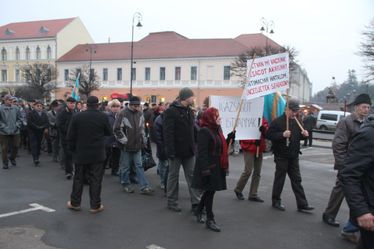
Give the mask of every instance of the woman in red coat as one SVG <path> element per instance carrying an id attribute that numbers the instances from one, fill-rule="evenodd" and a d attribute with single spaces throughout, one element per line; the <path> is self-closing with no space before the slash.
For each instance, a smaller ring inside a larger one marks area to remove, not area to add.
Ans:
<path id="1" fill-rule="evenodd" d="M 197 140 L 197 154 L 192 187 L 203 190 L 203 194 L 195 214 L 199 223 L 204 223 L 204 219 L 202 217 L 202 211 L 205 207 L 207 215 L 206 225 L 208 229 L 216 232 L 220 232 L 220 227 L 215 223 L 214 216 L 212 209 L 214 195 L 216 191 L 224 190 L 227 188 L 226 183 L 226 173 L 228 170 L 228 157 L 226 140 L 224 138 L 220 124 L 221 120 L 218 110 L 214 107 L 209 108 L 203 113 L 199 124 L 201 128 L 198 133 Z M 234 139 L 234 135 L 232 132 L 229 138 Z"/>

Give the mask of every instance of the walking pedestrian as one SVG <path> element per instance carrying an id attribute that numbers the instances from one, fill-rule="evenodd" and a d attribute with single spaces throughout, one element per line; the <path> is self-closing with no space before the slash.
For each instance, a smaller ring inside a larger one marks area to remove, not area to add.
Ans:
<path id="1" fill-rule="evenodd" d="M 308 133 L 306 130 L 302 130 L 298 125 L 296 119 L 300 109 L 298 100 L 291 99 L 288 103 L 288 107 L 283 115 L 277 118 L 271 123 L 266 137 L 271 140 L 274 156 L 274 161 L 276 165 L 272 194 L 272 207 L 281 211 L 285 211 L 285 207 L 281 201 L 281 194 L 283 189 L 286 176 L 288 174 L 291 182 L 291 186 L 296 198 L 297 208 L 298 212 L 308 213 L 315 208 L 309 205 L 305 195 L 304 189 L 301 183 L 302 181 L 299 164 L 300 142 L 302 140 L 306 137 L 308 137 Z M 287 126 L 287 121 L 289 125 Z"/>
<path id="2" fill-rule="evenodd" d="M 18 147 L 20 142 L 20 129 L 22 125 L 22 120 L 21 113 L 18 107 L 12 104 L 12 96 L 8 94 L 3 97 L 4 103 L 0 107 L 0 142 L 2 154 L 3 169 L 9 169 L 9 160 L 13 166 L 16 166 L 16 156 L 18 151 Z M 9 145 L 11 148 L 11 156 L 8 158 Z"/>
<path id="3" fill-rule="evenodd" d="M 374 167 L 374 139 L 374 117 L 373 115 L 365 125 L 356 133 L 351 142 L 344 162 L 344 166 L 340 173 L 339 178 L 341 182 L 345 196 L 349 206 L 352 219 L 355 224 L 359 227 L 361 236 L 357 249 L 374 249 Z"/>
<path id="4" fill-rule="evenodd" d="M 354 105 L 354 112 L 350 115 L 342 119 L 338 122 L 332 143 L 332 147 L 335 161 L 334 165 L 334 169 L 337 170 L 337 176 L 334 187 L 331 192 L 328 204 L 322 216 L 322 220 L 327 224 L 332 226 L 339 227 L 339 223 L 335 220 L 342 202 L 344 199 L 344 192 L 339 177 L 340 172 L 344 167 L 344 162 L 349 147 L 353 137 L 360 128 L 360 127 L 364 122 L 371 109 L 371 100 L 369 95 L 365 94 L 360 94 L 355 98 L 354 102 L 349 105 Z M 347 240 L 356 243 L 358 242 L 358 236 L 356 233 L 360 230 L 352 222 L 348 221 L 341 232 L 342 237 Z"/>
<path id="5" fill-rule="evenodd" d="M 185 87 L 180 90 L 178 98 L 164 111 L 163 127 L 164 139 L 166 154 L 169 161 L 169 170 L 167 184 L 167 209 L 177 212 L 181 212 L 181 209 L 178 205 L 179 173 L 181 164 L 183 167 L 184 173 L 189 190 L 191 203 L 192 207 L 192 211 L 196 210 L 198 204 L 200 200 L 200 193 L 195 189 L 191 188 L 193 173 L 195 162 L 195 152 L 196 130 L 194 123 L 194 118 L 191 106 L 194 101 L 194 96 L 193 91 L 189 88 Z"/>

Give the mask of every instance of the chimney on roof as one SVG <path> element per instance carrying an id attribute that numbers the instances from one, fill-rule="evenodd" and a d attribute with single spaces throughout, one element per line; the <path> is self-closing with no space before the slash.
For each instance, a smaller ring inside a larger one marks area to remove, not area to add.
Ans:
<path id="1" fill-rule="evenodd" d="M 12 30 L 8 28 L 5 30 L 5 35 L 11 35 L 15 34 L 15 31 Z"/>
<path id="2" fill-rule="evenodd" d="M 48 33 L 49 31 L 49 29 L 47 27 L 43 26 L 41 26 L 39 30 L 40 33 Z"/>

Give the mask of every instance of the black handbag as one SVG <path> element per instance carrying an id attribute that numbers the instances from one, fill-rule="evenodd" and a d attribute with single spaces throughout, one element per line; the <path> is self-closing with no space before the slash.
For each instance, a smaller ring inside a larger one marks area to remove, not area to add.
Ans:
<path id="1" fill-rule="evenodd" d="M 156 166 L 156 163 L 153 158 L 152 153 L 150 142 L 149 143 L 149 139 L 147 136 L 147 147 L 142 149 L 142 164 L 144 171 L 148 171 L 147 170 Z"/>

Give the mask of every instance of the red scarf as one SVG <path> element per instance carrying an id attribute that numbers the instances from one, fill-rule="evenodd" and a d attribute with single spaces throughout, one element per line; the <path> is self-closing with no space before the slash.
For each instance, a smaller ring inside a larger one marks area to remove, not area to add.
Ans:
<path id="1" fill-rule="evenodd" d="M 200 120 L 199 123 L 201 127 L 206 127 L 210 129 L 212 134 L 218 134 L 220 141 L 221 139 L 222 149 L 220 157 L 220 165 L 222 169 L 227 170 L 228 170 L 229 165 L 228 160 L 228 150 L 225 138 L 224 137 L 221 127 L 216 122 L 219 115 L 218 109 L 211 107 L 204 111 Z M 216 145 L 216 138 L 213 137 L 215 145 Z"/>

